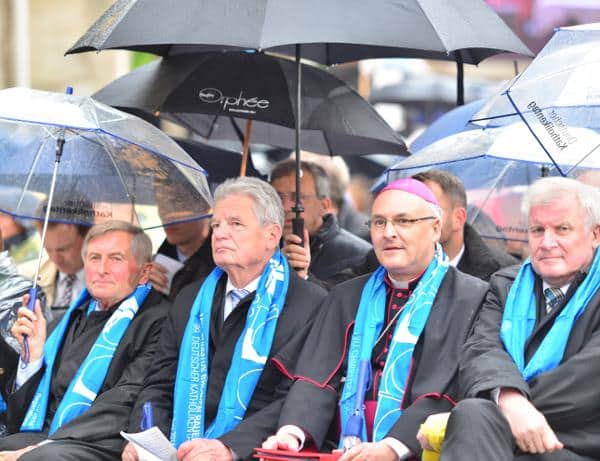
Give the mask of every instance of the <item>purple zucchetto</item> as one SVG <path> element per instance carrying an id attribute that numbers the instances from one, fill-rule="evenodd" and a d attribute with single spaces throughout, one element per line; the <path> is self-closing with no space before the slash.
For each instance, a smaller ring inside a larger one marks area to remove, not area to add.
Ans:
<path id="1" fill-rule="evenodd" d="M 380 192 L 381 193 L 392 190 L 397 190 L 406 192 L 419 197 L 428 202 L 433 204 L 438 207 L 440 206 L 433 192 L 422 182 L 412 178 L 402 178 L 392 182 L 383 188 Z"/>

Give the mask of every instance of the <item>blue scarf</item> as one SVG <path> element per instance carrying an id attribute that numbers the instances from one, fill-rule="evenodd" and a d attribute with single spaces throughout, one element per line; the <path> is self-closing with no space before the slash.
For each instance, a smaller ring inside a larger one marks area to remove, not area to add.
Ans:
<path id="1" fill-rule="evenodd" d="M 600 252 L 596 250 L 593 262 L 589 272 L 566 305 L 556 317 L 552 326 L 527 364 L 525 364 L 525 344 L 535 326 L 536 318 L 535 277 L 529 257 L 524 263 L 510 289 L 505 305 L 500 332 L 500 336 L 505 348 L 522 374 L 527 383 L 540 374 L 553 369 L 561 362 L 571 330 L 575 322 L 583 312 L 600 287 Z"/>
<path id="2" fill-rule="evenodd" d="M 106 374 L 114 356 L 115 351 L 132 320 L 151 289 L 150 284 L 138 286 L 134 292 L 120 304 L 107 321 L 87 356 L 80 366 L 63 397 L 51 422 L 49 435 L 53 434 L 59 427 L 75 418 L 86 411 L 94 401 L 105 379 Z M 22 424 L 21 431 L 38 432 L 42 430 L 46 415 L 51 383 L 51 377 L 57 354 L 62 345 L 62 341 L 70 323 L 72 313 L 92 297 L 85 288 L 77 299 L 70 307 L 47 340 L 44 346 L 44 356 L 45 370 Z M 87 316 L 96 309 L 97 301 L 91 300 L 87 312 Z"/>
<path id="3" fill-rule="evenodd" d="M 266 265 L 258 284 L 256 294 L 248 311 L 244 329 L 237 341 L 232 360 L 224 385 L 216 417 L 210 427 L 205 432 L 205 402 L 209 367 L 208 358 L 209 352 L 210 320 L 214 294 L 218 281 L 223 273 L 220 268 L 216 267 L 205 280 L 193 304 L 181 344 L 174 393 L 174 409 L 171 430 L 171 442 L 177 447 L 185 441 L 200 438 L 216 438 L 236 427 L 241 422 L 270 352 L 276 329 L 278 319 L 283 309 L 289 283 L 289 269 L 287 261 L 278 249 Z"/>
<path id="4" fill-rule="evenodd" d="M 377 405 L 373 430 L 373 442 L 382 440 L 402 414 L 401 404 L 409 373 L 413 350 L 424 328 L 437 293 L 448 269 L 448 259 L 438 244 L 432 261 L 421 278 L 406 304 L 396 324 L 394 334 L 384 369 L 377 397 Z M 367 441 L 366 428 L 364 421 L 364 410 L 355 408 L 356 396 L 357 392 L 365 392 L 367 389 L 358 389 L 360 361 L 368 361 L 369 365 L 376 340 L 382 330 L 386 311 L 386 289 L 384 281 L 385 271 L 384 267 L 379 267 L 371 276 L 363 289 L 357 313 L 348 355 L 346 379 L 340 402 L 340 408 L 342 428 L 341 435 L 346 435 L 345 428 L 349 418 L 355 411 L 360 411 L 362 418 L 362 440 Z"/>

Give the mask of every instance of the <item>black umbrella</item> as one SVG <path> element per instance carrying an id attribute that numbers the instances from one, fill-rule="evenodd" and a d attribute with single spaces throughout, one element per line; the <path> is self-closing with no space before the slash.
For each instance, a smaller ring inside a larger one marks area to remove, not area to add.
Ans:
<path id="1" fill-rule="evenodd" d="M 259 53 L 229 52 L 179 56 L 160 59 L 139 68 L 109 84 L 94 95 L 97 100 L 128 111 L 160 112 L 160 116 L 176 122 L 207 138 L 234 139 L 240 137 L 244 130 L 242 119 L 253 120 L 252 140 L 258 143 L 294 149 L 294 130 L 297 124 L 296 113 L 296 67 L 292 61 Z M 312 66 L 302 65 L 302 100 L 301 144 L 305 149 L 323 154 L 358 155 L 373 153 L 406 154 L 406 146 L 402 140 L 364 99 L 345 83 L 328 72 Z"/>
<path id="2" fill-rule="evenodd" d="M 67 53 L 106 49 L 127 49 L 151 52 L 165 56 L 201 50 L 226 48 L 268 50 L 295 55 L 298 67 L 297 96 L 299 101 L 301 84 L 300 61 L 301 56 L 327 65 L 368 58 L 387 57 L 415 57 L 456 60 L 458 67 L 459 92 L 457 100 L 462 101 L 462 66 L 464 62 L 477 63 L 489 56 L 503 52 L 532 53 L 482 0 L 441 1 L 432 0 L 281 0 L 177 0 L 177 6 L 161 0 L 117 0 L 92 26 Z M 300 127 L 296 126 L 297 191 L 297 217 L 303 211 L 300 201 Z M 300 103 L 295 109 L 300 113 Z"/>

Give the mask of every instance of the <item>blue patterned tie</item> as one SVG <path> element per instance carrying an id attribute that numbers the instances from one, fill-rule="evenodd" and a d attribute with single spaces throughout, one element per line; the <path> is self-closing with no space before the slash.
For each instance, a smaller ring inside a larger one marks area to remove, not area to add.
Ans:
<path id="1" fill-rule="evenodd" d="M 241 288 L 243 289 L 233 289 L 229 291 L 228 295 L 231 301 L 231 311 L 225 313 L 224 318 L 226 319 L 231 312 L 232 312 L 242 299 L 246 297 L 250 293 L 248 290 Z"/>
<path id="2" fill-rule="evenodd" d="M 544 294 L 546 301 L 546 313 L 549 313 L 563 301 L 564 295 L 560 288 L 555 288 L 549 287 L 544 290 Z"/>

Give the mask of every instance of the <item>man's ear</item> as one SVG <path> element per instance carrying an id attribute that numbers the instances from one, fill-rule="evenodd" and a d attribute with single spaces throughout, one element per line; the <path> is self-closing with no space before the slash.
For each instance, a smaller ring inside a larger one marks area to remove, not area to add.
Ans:
<path id="1" fill-rule="evenodd" d="M 267 244 L 270 249 L 272 248 L 273 250 L 279 246 L 280 241 L 282 237 L 282 228 L 278 224 L 272 223 L 265 226 L 264 229 L 265 235 L 268 243 Z"/>
<path id="2" fill-rule="evenodd" d="M 467 218 L 467 212 L 465 208 L 463 207 L 457 207 L 453 209 L 453 229 L 457 230 L 463 228 L 466 222 Z"/>
<path id="3" fill-rule="evenodd" d="M 148 262 L 149 263 L 144 263 L 140 272 L 140 274 L 138 284 L 146 284 L 149 280 L 150 270 L 152 266 L 152 263 Z"/>
<path id="4" fill-rule="evenodd" d="M 322 215 L 328 214 L 333 212 L 333 204 L 331 198 L 327 197 L 323 198 L 318 200 L 320 200 L 321 208 Z"/>
<path id="5" fill-rule="evenodd" d="M 594 238 L 592 244 L 594 249 L 596 249 L 600 244 L 600 225 L 594 225 L 592 229 L 593 236 Z"/>

